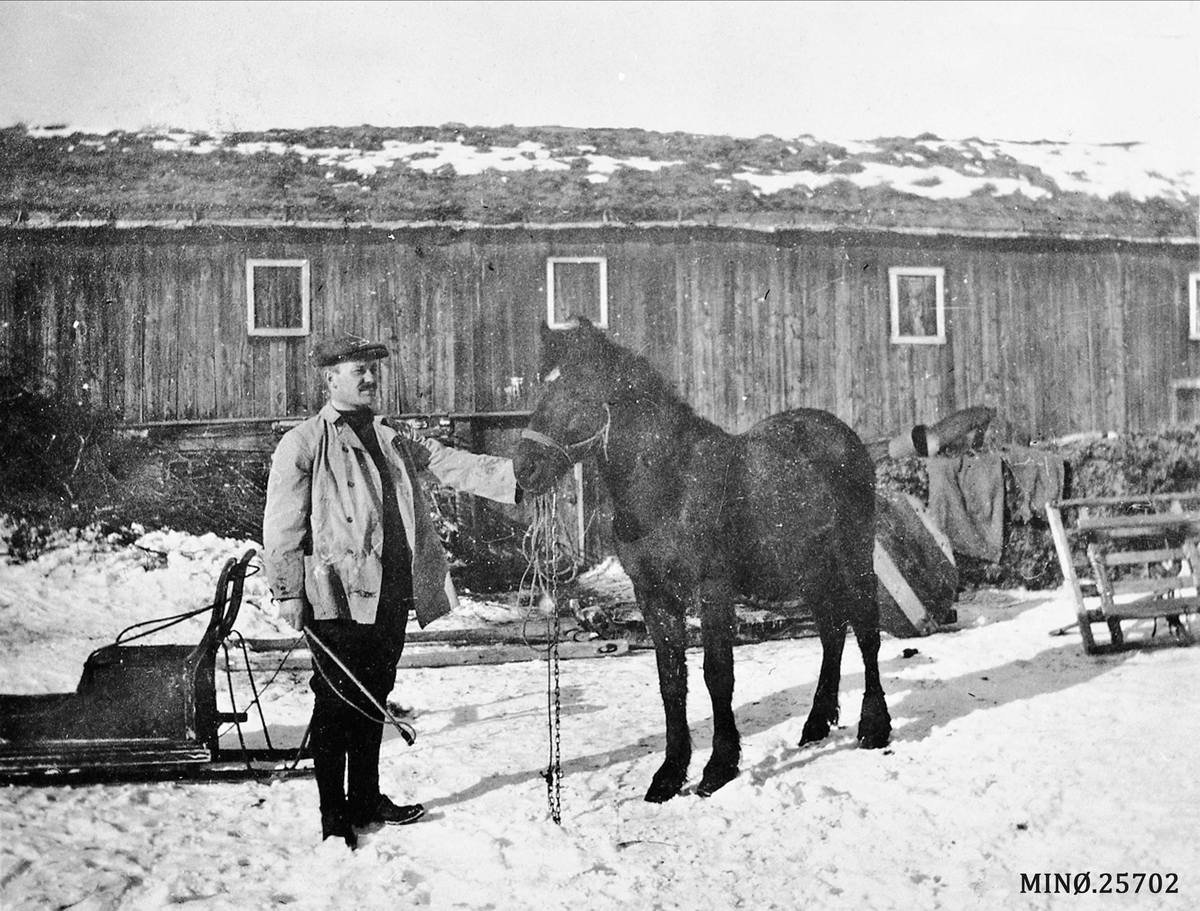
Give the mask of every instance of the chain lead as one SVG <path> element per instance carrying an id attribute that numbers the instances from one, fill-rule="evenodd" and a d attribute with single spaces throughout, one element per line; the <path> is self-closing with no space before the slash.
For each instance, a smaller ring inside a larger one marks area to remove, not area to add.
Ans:
<path id="1" fill-rule="evenodd" d="M 561 714 L 559 648 L 561 621 L 557 605 L 557 574 L 551 571 L 549 575 L 549 585 L 550 615 L 547 619 L 549 647 L 548 656 L 548 715 L 550 754 L 546 774 L 548 797 L 548 806 L 551 818 L 556 825 L 561 825 Z M 552 493 L 550 503 L 550 528 L 554 531 L 546 539 L 547 558 L 550 565 L 554 565 L 557 524 L 556 507 L 558 494 Z"/>

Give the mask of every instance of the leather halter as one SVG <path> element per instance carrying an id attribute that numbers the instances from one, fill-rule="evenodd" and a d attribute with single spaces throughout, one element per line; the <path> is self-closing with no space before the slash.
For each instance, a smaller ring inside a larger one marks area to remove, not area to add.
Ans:
<path id="1" fill-rule="evenodd" d="M 597 431 L 589 437 L 573 443 L 563 444 L 549 436 L 527 428 L 521 431 L 521 437 L 544 446 L 563 456 L 571 465 L 585 457 L 599 442 L 606 459 L 608 438 L 611 427 L 611 410 L 606 402 L 604 406 L 605 420 Z"/>

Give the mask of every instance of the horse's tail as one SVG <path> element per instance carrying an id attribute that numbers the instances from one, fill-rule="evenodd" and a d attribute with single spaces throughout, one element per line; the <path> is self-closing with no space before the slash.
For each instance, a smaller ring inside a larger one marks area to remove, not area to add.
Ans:
<path id="1" fill-rule="evenodd" d="M 839 574 L 848 596 L 848 608 L 852 624 L 857 627 L 865 622 L 869 626 L 878 626 L 878 610 L 877 601 L 878 583 L 874 567 L 874 557 L 876 545 L 876 491 L 874 470 L 873 463 L 869 475 L 862 475 L 844 493 L 843 507 L 851 511 L 838 523 L 842 538 L 837 557 Z"/>

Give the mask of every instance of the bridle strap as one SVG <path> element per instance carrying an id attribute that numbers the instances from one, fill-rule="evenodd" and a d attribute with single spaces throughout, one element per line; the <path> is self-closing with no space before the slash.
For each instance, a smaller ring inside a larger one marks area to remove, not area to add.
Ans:
<path id="1" fill-rule="evenodd" d="M 555 440 L 548 436 L 536 431 L 524 428 L 521 432 L 521 438 L 530 440 L 553 450 L 565 457 L 570 462 L 574 462 L 574 459 L 569 451 Z"/>
<path id="2" fill-rule="evenodd" d="M 549 436 L 527 428 L 521 431 L 521 438 L 530 440 L 551 449 L 564 457 L 569 464 L 573 464 L 581 459 L 594 447 L 597 442 L 601 443 L 606 456 L 608 438 L 612 420 L 611 411 L 607 403 L 603 405 L 605 412 L 605 420 L 598 430 L 591 436 L 577 442 L 564 445 Z"/>

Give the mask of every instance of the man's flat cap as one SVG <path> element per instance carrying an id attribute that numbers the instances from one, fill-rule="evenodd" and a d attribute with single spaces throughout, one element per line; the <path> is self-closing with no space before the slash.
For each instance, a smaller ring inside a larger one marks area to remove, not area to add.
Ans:
<path id="1" fill-rule="evenodd" d="M 330 339 L 321 341 L 314 346 L 312 356 L 317 367 L 326 367 L 347 361 L 366 361 L 389 357 L 388 348 L 383 344 L 352 335 L 343 335 Z"/>

